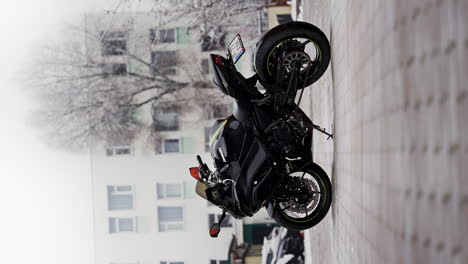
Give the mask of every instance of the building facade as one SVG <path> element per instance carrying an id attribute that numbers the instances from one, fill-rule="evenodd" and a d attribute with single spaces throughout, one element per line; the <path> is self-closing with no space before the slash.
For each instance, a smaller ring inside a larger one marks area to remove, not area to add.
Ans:
<path id="1" fill-rule="evenodd" d="M 271 227 L 272 221 L 264 210 L 254 217 L 236 221 L 229 216 L 224 221 L 222 230 L 218 238 L 214 239 L 209 236 L 208 229 L 221 215 L 221 210 L 195 194 L 195 180 L 189 176 L 188 168 L 197 165 L 195 155 L 199 154 L 210 166 L 211 159 L 208 153 L 208 133 L 215 120 L 227 117 L 232 111 L 231 99 L 225 98 L 212 87 L 196 87 L 184 88 L 186 96 L 193 99 L 182 106 L 161 105 L 141 107 L 137 113 L 138 119 L 147 125 L 149 132 L 141 134 L 132 142 L 95 142 L 91 155 L 93 182 L 95 239 L 95 261 L 99 264 L 228 264 L 229 247 L 234 235 L 240 244 L 253 244 L 255 230 L 263 230 L 265 226 Z M 225 47 L 236 34 L 243 34 L 246 29 L 232 19 L 222 27 L 216 26 L 214 35 L 218 39 L 209 44 L 199 30 L 188 30 L 192 27 L 190 17 L 168 17 L 163 22 L 155 12 L 112 13 L 91 13 L 86 15 L 84 26 L 87 33 L 85 39 L 87 56 L 102 65 L 102 70 L 109 74 L 109 78 L 128 78 L 132 76 L 155 76 L 154 70 L 177 81 L 193 83 L 202 80 L 210 81 L 208 59 L 210 53 L 227 54 Z M 243 57 L 236 65 L 237 69 L 247 77 L 253 75 L 252 58 L 254 45 L 266 27 L 266 13 L 259 12 L 258 36 L 243 38 L 247 50 Z M 213 96 L 212 100 L 206 100 L 206 95 Z M 203 96 L 196 96 L 202 88 Z M 255 238 L 257 246 L 261 239 Z M 148 134 L 157 134 L 156 139 Z M 221 41 L 220 34 L 224 36 Z"/>
<path id="2" fill-rule="evenodd" d="M 195 154 L 201 154 L 204 159 L 209 161 L 207 150 L 207 133 L 214 120 L 229 115 L 229 104 L 216 102 L 211 105 L 203 107 L 195 105 L 190 112 L 181 113 L 177 109 L 165 106 L 160 108 L 145 106 L 138 113 L 139 118 L 148 125 L 148 129 L 160 136 L 155 140 L 149 140 L 146 134 L 138 136 L 132 143 L 96 142 L 92 151 L 92 163 L 94 206 L 95 244 L 95 262 L 101 264 L 227 264 L 227 249 L 231 240 L 233 223 L 232 219 L 225 220 L 223 229 L 218 239 L 212 239 L 208 233 L 208 229 L 220 216 L 221 210 L 195 194 L 195 179 L 191 178 L 188 172 L 188 167 L 196 165 Z M 99 36 L 98 41 L 92 37 L 85 39 L 88 56 L 101 63 L 104 71 L 108 71 L 110 78 L 126 78 L 129 74 L 134 73 L 151 76 L 152 72 L 140 59 L 155 65 L 166 75 L 179 81 L 190 81 L 194 76 L 198 77 L 208 74 L 208 51 L 202 52 L 197 34 L 187 31 L 187 22 L 179 19 L 161 26 L 152 13 L 135 13 L 131 14 L 86 14 L 85 27 L 93 36 Z"/>

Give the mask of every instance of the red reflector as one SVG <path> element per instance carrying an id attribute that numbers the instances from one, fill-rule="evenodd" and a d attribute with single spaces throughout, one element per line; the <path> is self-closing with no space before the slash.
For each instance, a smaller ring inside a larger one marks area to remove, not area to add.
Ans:
<path id="1" fill-rule="evenodd" d="M 192 177 L 198 180 L 200 180 L 199 168 L 195 167 L 191 167 L 193 168 L 190 168 L 190 173 Z"/>

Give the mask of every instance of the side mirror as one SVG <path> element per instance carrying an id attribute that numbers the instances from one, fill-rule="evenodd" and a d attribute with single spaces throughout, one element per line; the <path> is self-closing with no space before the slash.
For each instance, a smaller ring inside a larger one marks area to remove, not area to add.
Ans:
<path id="1" fill-rule="evenodd" d="M 216 223 L 210 228 L 209 232 L 211 237 L 218 237 L 219 234 L 221 229 L 220 226 L 220 224 Z"/>
<path id="2" fill-rule="evenodd" d="M 211 237 L 217 237 L 219 235 L 221 228 L 221 224 L 224 219 L 226 215 L 226 211 L 224 209 L 223 212 L 220 218 L 218 223 L 213 224 L 213 226 L 211 227 L 209 232 Z"/>

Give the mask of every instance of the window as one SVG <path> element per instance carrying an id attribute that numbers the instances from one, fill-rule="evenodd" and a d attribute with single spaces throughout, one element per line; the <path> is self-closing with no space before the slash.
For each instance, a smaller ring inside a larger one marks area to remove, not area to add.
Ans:
<path id="1" fill-rule="evenodd" d="M 135 224 L 136 224 L 134 217 L 109 217 L 109 233 L 114 233 L 131 232 L 135 232 L 136 230 Z"/>
<path id="2" fill-rule="evenodd" d="M 172 43 L 176 41 L 176 33 L 175 29 L 150 29 L 150 39 L 152 42 L 167 43 Z"/>
<path id="3" fill-rule="evenodd" d="M 179 183 L 168 183 L 170 184 L 157 183 L 157 199 L 179 199 L 183 198 L 183 184 Z"/>
<path id="4" fill-rule="evenodd" d="M 211 127 L 205 127 L 204 130 L 205 149 L 205 152 L 210 152 L 210 143 L 209 145 L 210 140 L 209 133 L 210 135 Z"/>
<path id="5" fill-rule="evenodd" d="M 170 207 L 168 206 L 166 207 L 158 207 L 158 216 L 159 228 L 159 232 L 178 231 L 183 230 L 184 226 L 183 213 L 183 207 L 179 206 L 174 206 Z"/>
<path id="6" fill-rule="evenodd" d="M 232 111 L 232 105 L 230 104 L 212 104 L 207 106 L 206 115 L 207 120 L 216 119 L 223 119 L 230 115 L 230 114 Z"/>
<path id="7" fill-rule="evenodd" d="M 107 187 L 108 201 L 108 209 L 111 210 L 125 210 L 132 209 L 133 207 L 133 187 L 130 185 L 108 185 Z"/>
<path id="8" fill-rule="evenodd" d="M 219 219 L 221 218 L 221 214 L 209 214 L 209 228 L 211 228 L 211 227 L 214 223 L 218 223 Z M 231 216 L 227 215 L 226 216 L 221 224 L 221 227 L 232 227 L 232 220 Z"/>
<path id="9" fill-rule="evenodd" d="M 163 147 L 164 153 L 177 153 L 181 152 L 180 141 L 180 139 L 164 139 L 163 143 Z"/>
<path id="10" fill-rule="evenodd" d="M 177 43 L 180 44 L 187 44 L 191 43 L 191 38 L 190 31 L 185 27 L 177 27 L 176 29 L 177 39 Z"/>
<path id="11" fill-rule="evenodd" d="M 212 26 L 204 27 L 201 32 L 200 41 L 202 51 L 224 50 L 225 46 L 226 31 L 219 25 L 215 26 Z"/>
<path id="12" fill-rule="evenodd" d="M 284 24 L 290 22 L 294 21 L 293 20 L 290 14 L 278 14 L 276 15 L 278 23 L 280 24 Z"/>
<path id="13" fill-rule="evenodd" d="M 131 147 L 129 146 L 112 146 L 106 148 L 106 155 L 109 156 L 130 155 L 132 152 Z"/>
<path id="14" fill-rule="evenodd" d="M 167 131 L 178 130 L 179 128 L 179 121 L 178 116 L 179 118 L 178 112 L 176 107 L 164 107 L 158 106 L 160 107 L 155 107 L 153 111 L 153 128 L 157 131 Z"/>
<path id="15" fill-rule="evenodd" d="M 105 74 L 115 76 L 125 76 L 127 73 L 127 65 L 125 64 L 120 63 L 116 64 L 110 64 L 104 65 L 103 70 Z"/>
<path id="16" fill-rule="evenodd" d="M 228 260 L 210 260 L 210 264 L 228 264 Z"/>
<path id="17" fill-rule="evenodd" d="M 203 74 L 209 74 L 209 63 L 208 59 L 202 59 L 201 64 L 201 69 Z"/>
<path id="18" fill-rule="evenodd" d="M 151 62 L 153 70 L 153 75 L 157 75 L 157 73 L 164 75 L 175 75 L 176 73 L 176 69 L 177 55 L 176 51 L 155 51 L 151 53 Z"/>
<path id="19" fill-rule="evenodd" d="M 125 54 L 127 50 L 126 41 L 126 36 L 124 32 L 101 32 L 101 51 L 103 56 L 125 55 L 123 54 Z"/>

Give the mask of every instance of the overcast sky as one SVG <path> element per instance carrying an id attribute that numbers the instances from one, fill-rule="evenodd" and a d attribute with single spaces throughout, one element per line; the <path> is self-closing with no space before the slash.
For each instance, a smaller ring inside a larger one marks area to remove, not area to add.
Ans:
<path id="1" fill-rule="evenodd" d="M 2 231 L 0 235 L 1 249 L 0 262 L 5 263 L 85 264 L 93 262 L 92 211 L 90 162 L 87 154 L 73 155 L 50 149 L 39 140 L 37 131 L 27 123 L 27 116 L 34 107 L 34 98 L 28 97 L 18 80 L 18 73 L 23 70 L 28 57 L 36 51 L 39 45 L 51 37 L 55 37 L 59 27 L 64 21 L 70 22 L 81 17 L 84 11 L 99 11 L 105 8 L 112 8 L 119 4 L 119 0 L 82 0 L 78 1 L 62 0 L 1 0 L 0 5 L 0 86 L 1 90 L 0 103 L 1 131 L 0 170 L 1 182 L 0 201 L 1 211 L 0 224 Z"/>

